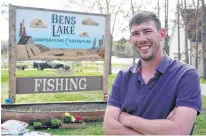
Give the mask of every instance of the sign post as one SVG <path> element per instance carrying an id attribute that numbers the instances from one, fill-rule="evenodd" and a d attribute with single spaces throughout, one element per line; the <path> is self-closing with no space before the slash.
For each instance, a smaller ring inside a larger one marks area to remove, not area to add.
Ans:
<path id="1" fill-rule="evenodd" d="M 16 8 L 10 4 L 9 7 L 9 60 L 8 69 L 9 75 L 8 80 L 9 78 L 8 82 L 9 88 L 9 98 L 12 99 L 13 103 L 15 103 L 16 99 Z"/>

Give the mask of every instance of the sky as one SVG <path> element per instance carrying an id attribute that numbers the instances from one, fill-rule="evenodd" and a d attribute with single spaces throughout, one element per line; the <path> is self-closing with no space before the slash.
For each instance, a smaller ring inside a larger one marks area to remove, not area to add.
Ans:
<path id="1" fill-rule="evenodd" d="M 1 0 L 1 3 L 5 1 L 7 2 L 5 3 L 10 3 L 14 5 L 24 6 L 29 7 L 36 7 L 48 9 L 54 9 L 67 10 L 69 9 L 64 6 L 68 3 L 67 0 Z M 118 30 L 119 28 L 126 27 L 128 24 L 128 19 L 118 18 L 115 27 L 116 28 L 114 32 L 114 40 L 118 40 L 123 37 L 129 38 L 129 32 L 128 30 L 124 32 Z M 8 31 L 9 26 L 8 23 L 7 16 L 2 16 L 4 15 L 0 14 L 0 29 L 1 31 L 0 36 L 0 40 L 8 40 Z M 136 5 L 143 4 L 142 9 L 143 10 L 155 11 L 157 14 L 157 10 L 154 8 L 157 7 L 157 0 L 133 0 L 133 4 L 134 3 L 138 4 Z M 171 31 L 173 25 L 171 22 L 175 19 L 175 15 L 177 0 L 169 0 L 169 27 L 170 29 L 169 33 L 170 35 Z M 160 0 L 160 19 L 162 23 L 163 28 L 164 26 L 164 0 Z M 70 11 L 77 11 L 84 12 L 83 8 L 80 6 L 72 6 L 68 5 Z M 125 4 L 124 2 L 123 10 L 128 11 L 130 11 L 130 1 L 128 0 L 126 0 Z M 109 0 L 114 3 L 118 3 L 121 1 L 119 0 Z M 94 9 L 90 11 L 96 13 L 98 13 L 100 12 L 96 9 Z M 186 0 L 191 2 L 193 0 Z M 81 1 L 83 0 L 78 0 Z"/>

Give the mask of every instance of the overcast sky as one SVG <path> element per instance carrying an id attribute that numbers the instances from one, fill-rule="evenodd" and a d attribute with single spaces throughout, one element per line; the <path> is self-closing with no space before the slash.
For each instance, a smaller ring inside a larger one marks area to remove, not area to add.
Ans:
<path id="1" fill-rule="evenodd" d="M 32 7 L 36 7 L 50 9 L 62 9 L 66 10 L 65 6 L 67 2 L 67 0 L 7 0 L 6 1 L 6 3 L 10 3 L 14 5 L 25 6 Z M 8 21 L 6 18 L 6 16 L 2 16 L 2 14 L 0 14 L 0 31 L 1 29 L 0 38 L 2 40 L 8 40 Z M 157 10 L 154 8 L 157 7 L 157 0 L 133 0 L 134 3 L 141 4 L 143 5 L 142 10 L 156 11 L 157 14 Z M 175 15 L 177 0 L 169 0 L 169 12 L 170 26 L 169 26 L 172 30 L 172 25 L 171 21 L 175 19 Z M 129 31 L 126 31 L 123 33 L 118 30 L 115 30 L 114 35 L 114 40 L 117 40 L 121 38 L 121 37 L 125 37 L 128 38 L 129 36 Z M 164 0 L 160 0 L 160 5 L 161 9 L 160 14 L 160 19 L 162 23 L 163 28 L 164 26 Z M 128 23 L 128 18 L 127 20 L 121 19 L 119 19 L 116 24 L 117 27 L 116 28 L 126 27 Z M 84 11 L 83 8 L 76 6 L 70 6 L 69 4 L 69 10 L 75 11 L 79 11 L 83 12 Z M 124 9 L 122 10 L 129 11 L 130 9 L 130 0 L 126 0 L 126 2 L 122 8 Z M 115 3 L 119 3 L 120 0 L 109 0 Z M 98 13 L 100 11 L 94 9 L 90 12 Z M 190 2 L 193 0 L 186 0 Z M 2 3 L 5 0 L 4 0 L 0 2 Z M 169 35 L 171 32 L 171 30 L 170 30 Z"/>

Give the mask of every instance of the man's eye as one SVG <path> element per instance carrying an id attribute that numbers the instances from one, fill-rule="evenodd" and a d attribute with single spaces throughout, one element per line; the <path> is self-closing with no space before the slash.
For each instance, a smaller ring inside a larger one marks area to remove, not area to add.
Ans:
<path id="1" fill-rule="evenodd" d="M 140 34 L 138 33 L 132 33 L 132 36 L 136 36 Z"/>
<path id="2" fill-rule="evenodd" d="M 149 30 L 144 32 L 147 34 L 150 33 L 151 32 L 153 32 Z"/>

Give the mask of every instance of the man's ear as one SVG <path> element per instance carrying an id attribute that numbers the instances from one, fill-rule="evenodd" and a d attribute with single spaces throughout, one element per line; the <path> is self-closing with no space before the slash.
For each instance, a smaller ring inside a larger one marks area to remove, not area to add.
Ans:
<path id="1" fill-rule="evenodd" d="M 164 40 L 166 36 L 166 32 L 164 28 L 161 28 L 160 31 L 160 35 L 161 41 Z"/>

